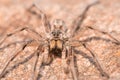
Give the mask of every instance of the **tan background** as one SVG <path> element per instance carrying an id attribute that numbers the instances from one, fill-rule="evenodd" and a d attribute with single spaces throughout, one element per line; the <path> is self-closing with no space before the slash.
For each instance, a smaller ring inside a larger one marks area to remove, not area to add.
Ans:
<path id="1" fill-rule="evenodd" d="M 41 26 L 41 19 L 33 15 L 26 11 L 26 9 L 30 7 L 33 2 L 32 0 L 0 0 L 0 39 L 2 39 L 4 35 L 11 32 L 15 30 L 21 26 L 25 26 L 26 25 L 33 28 L 33 29 L 42 34 L 43 32 L 41 31 L 42 27 Z M 103 31 L 105 31 L 109 33 L 113 36 L 120 41 L 120 0 L 100 0 L 100 4 L 98 4 L 90 8 L 91 9 L 87 12 L 87 16 L 82 25 L 82 27 L 88 25 Z M 92 40 L 88 42 L 89 45 L 96 54 L 99 61 L 104 70 L 110 75 L 110 79 L 108 80 L 120 80 L 120 46 L 115 44 L 110 41 L 101 40 L 97 39 L 99 40 Z M 47 15 L 51 23 L 54 19 L 59 18 L 65 21 L 68 28 L 70 28 L 71 22 L 80 14 L 81 14 L 87 5 L 95 1 L 96 0 L 67 0 L 65 3 L 64 0 L 60 0 L 60 4 L 56 4 L 56 1 L 50 2 L 51 3 L 46 3 L 47 0 L 45 0 L 45 3 L 49 5 L 44 5 L 40 6 L 40 4 L 44 4 L 42 3 L 44 2 L 38 3 L 41 10 L 43 10 Z M 86 56 L 82 54 L 83 53 L 89 55 L 87 56 L 91 56 L 89 52 L 87 51 L 82 47 L 82 46 L 76 49 L 81 50 L 81 52 L 80 56 L 78 53 L 77 59 L 77 63 L 79 74 L 79 79 L 82 80 L 102 80 L 104 79 L 100 74 L 96 67 L 90 62 L 88 58 L 85 58 Z M 20 65 L 16 68 L 10 71 L 9 72 L 2 80 L 31 80 L 32 71 L 34 66 L 33 64 L 34 64 L 36 57 L 34 57 L 25 63 Z M 64 75 L 62 74 L 61 69 L 61 65 L 60 67 L 61 62 L 55 60 L 51 66 L 51 67 L 47 66 L 44 70 L 42 70 L 43 77 L 41 77 L 41 80 L 60 80 L 60 77 Z M 37 43 L 26 48 L 24 52 L 23 52 L 17 57 L 15 59 L 10 65 L 8 69 L 15 64 L 21 62 L 35 50 Z M 4 51 L 0 51 L 0 71 L 1 71 L 5 63 L 13 53 L 11 53 L 15 50 L 15 46 L 11 46 L 10 48 L 6 48 Z M 76 39 L 85 39 L 88 37 L 94 37 L 94 36 L 111 40 L 113 40 L 108 37 L 99 33 L 95 32 L 91 30 L 84 30 L 86 31 L 78 33 Z M 6 40 L 1 46 L 3 46 L 6 44 L 21 40 L 27 39 L 31 38 L 26 34 L 30 34 L 25 31 L 22 32 L 11 37 Z M 64 80 L 72 80 L 70 75 Z M 36 66 L 38 67 L 37 70 L 40 66 Z M 19 46 L 19 45 L 20 44 L 16 45 Z"/>

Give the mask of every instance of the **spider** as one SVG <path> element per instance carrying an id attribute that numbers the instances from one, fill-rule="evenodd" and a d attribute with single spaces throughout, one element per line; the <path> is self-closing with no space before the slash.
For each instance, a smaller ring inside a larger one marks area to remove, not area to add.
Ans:
<path id="1" fill-rule="evenodd" d="M 2 70 L 0 74 L 0 79 L 4 77 L 7 72 L 6 69 L 9 65 L 11 61 L 12 62 L 19 53 L 19 52 L 24 50 L 28 44 L 34 41 L 38 42 L 39 44 L 39 45 L 32 55 L 32 56 L 36 55 L 37 57 L 36 62 L 35 60 L 34 70 L 34 74 L 36 70 L 36 65 L 38 61 L 38 59 L 40 55 L 42 56 L 41 65 L 41 66 L 46 65 L 50 65 L 55 58 L 67 59 L 66 60 L 67 67 L 65 66 L 63 66 L 65 70 L 66 73 L 70 71 L 66 69 L 69 67 L 70 70 L 72 74 L 73 78 L 73 80 L 79 80 L 76 68 L 75 67 L 75 53 L 72 52 L 76 52 L 74 50 L 75 47 L 82 46 L 91 53 L 92 56 L 96 66 L 99 71 L 100 71 L 101 75 L 107 77 L 105 78 L 109 78 L 109 75 L 103 70 L 96 57 L 94 52 L 91 49 L 85 42 L 86 41 L 75 40 L 74 38 L 79 30 L 79 29 L 83 29 L 81 27 L 81 25 L 86 16 L 86 14 L 89 9 L 89 8 L 98 3 L 98 1 L 87 6 L 82 15 L 78 16 L 78 17 L 73 23 L 74 29 L 70 32 L 71 34 L 72 35 L 68 35 L 68 32 L 69 30 L 66 28 L 65 23 L 63 20 L 58 19 L 54 20 L 53 24 L 51 25 L 47 18 L 46 14 L 39 10 L 40 11 L 40 18 L 41 16 L 42 22 L 43 27 L 44 25 L 44 31 L 45 29 L 46 36 L 42 36 L 42 35 L 38 33 L 34 30 L 28 27 L 22 27 L 21 29 L 17 30 L 14 32 L 8 34 L 1 40 L 0 45 L 9 37 L 15 34 L 24 30 L 28 31 L 28 32 L 33 34 L 33 35 L 37 36 L 37 40 L 36 38 L 34 38 L 31 40 L 30 40 L 19 42 L 12 43 L 7 45 L 0 48 L 0 50 L 2 50 L 11 45 L 18 43 L 24 43 L 21 48 L 18 49 L 15 53 L 5 64 L 5 65 Z M 102 31 L 101 31 L 90 26 L 87 26 L 86 29 L 88 29 L 96 31 L 108 36 L 113 39 L 115 44 L 119 44 L 120 42 L 112 36 L 106 32 Z M 27 10 L 30 12 L 35 15 L 37 15 L 39 16 L 36 12 L 32 11 L 32 8 L 37 6 L 33 5 Z M 39 75 L 34 77 L 34 80 L 38 80 Z M 75 42 L 79 45 L 74 45 L 74 43 Z M 14 67 L 16 67 L 15 65 Z"/>

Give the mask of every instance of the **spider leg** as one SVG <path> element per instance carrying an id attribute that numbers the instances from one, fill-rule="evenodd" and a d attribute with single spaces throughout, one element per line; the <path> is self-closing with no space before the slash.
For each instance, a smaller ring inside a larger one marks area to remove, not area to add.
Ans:
<path id="1" fill-rule="evenodd" d="M 42 54 L 41 53 L 41 58 L 39 66 L 40 66 L 39 71 L 38 73 L 37 71 L 36 80 L 39 80 L 41 76 L 40 72 L 42 67 L 48 65 L 50 65 L 51 64 L 53 60 L 53 56 L 51 54 L 50 56 L 48 44 L 47 44 L 43 46 L 43 50 L 44 50 Z"/>
<path id="2" fill-rule="evenodd" d="M 20 65 L 26 63 L 27 62 L 35 55 L 36 51 L 35 50 L 32 54 L 20 62 L 16 64 L 9 69 L 5 71 L 3 76 L 5 76 L 8 72 L 13 70 Z"/>
<path id="3" fill-rule="evenodd" d="M 39 57 L 39 53 L 37 53 L 36 56 L 37 56 L 34 67 L 33 74 L 33 78 L 34 76 L 33 80 L 36 80 L 36 74 L 35 70 L 36 72 L 36 68 L 38 61 Z"/>
<path id="4" fill-rule="evenodd" d="M 78 77 L 77 70 L 75 64 L 75 55 L 73 53 L 73 49 L 74 48 L 70 47 L 66 49 L 68 49 L 67 61 L 67 65 L 68 65 L 67 69 L 70 69 L 70 71 L 72 74 L 73 80 L 79 80 Z"/>
<path id="5" fill-rule="evenodd" d="M 99 37 L 93 36 L 95 37 L 90 37 L 86 39 L 79 41 L 80 42 L 89 42 L 93 40 L 102 40 L 107 42 L 111 42 L 117 45 L 120 45 L 116 43 L 117 42 L 112 41 L 109 39 Z"/>
<path id="6" fill-rule="evenodd" d="M 31 14 L 36 15 L 41 18 L 42 24 L 43 27 L 44 25 L 44 29 L 46 33 L 49 33 L 51 30 L 50 22 L 49 21 L 46 14 L 42 11 L 41 11 L 37 5 L 37 3 L 34 3 L 29 9 L 28 7 L 28 12 L 33 13 Z M 37 10 L 39 12 L 34 11 L 34 7 L 36 11 Z"/>
<path id="7" fill-rule="evenodd" d="M 89 41 L 96 40 L 101 40 L 106 42 L 110 42 L 114 44 L 119 45 L 119 41 L 118 43 L 112 40 L 108 39 L 95 36 L 91 37 L 81 40 L 78 40 L 74 39 L 70 41 L 70 45 L 74 47 L 77 47 L 78 45 L 78 47 L 82 45 L 80 44 L 79 43 L 91 42 Z"/>
<path id="8" fill-rule="evenodd" d="M 85 43 L 81 43 L 84 47 L 84 48 L 90 52 L 95 62 L 95 64 L 103 77 L 104 76 L 107 78 L 109 78 L 109 75 L 105 72 L 104 71 L 101 66 L 99 62 L 98 61 L 97 56 L 96 58 L 95 52 L 93 52 L 91 48 L 86 45 Z"/>
<path id="9" fill-rule="evenodd" d="M 118 40 L 108 33 L 94 28 L 90 26 L 87 26 L 87 28 L 88 28 L 95 31 L 103 34 L 108 36 L 116 42 L 113 43 L 120 44 L 120 41 Z"/>
<path id="10" fill-rule="evenodd" d="M 40 72 L 41 70 L 40 71 L 41 67 L 42 69 L 43 63 L 44 54 L 41 54 L 40 66 L 39 64 L 40 67 L 38 72 L 36 73 L 35 78 L 34 80 L 39 80 L 41 76 Z"/>
<path id="11" fill-rule="evenodd" d="M 70 66 L 71 72 L 73 76 L 73 79 L 75 80 L 79 80 L 78 77 L 77 71 L 75 67 L 75 57 L 73 53 L 73 48 L 71 46 L 71 50 L 70 53 L 71 51 L 70 62 Z"/>
<path id="12" fill-rule="evenodd" d="M 29 56 L 22 61 L 16 64 L 9 69 L 10 70 L 5 71 L 4 75 L 3 75 L 4 77 L 7 73 L 7 72 L 11 71 L 15 68 L 19 66 L 21 64 L 23 64 L 28 61 L 36 54 L 37 57 L 35 62 L 34 71 L 33 69 L 34 73 L 35 73 L 37 62 L 38 62 L 39 54 L 38 55 L 39 51 L 38 52 L 39 48 L 39 46 L 37 50 L 36 50 Z M 35 79 L 32 80 L 36 80 L 36 79 L 35 76 L 33 76 Z"/>
<path id="13" fill-rule="evenodd" d="M 8 47 L 12 45 L 15 45 L 19 43 L 20 44 L 21 43 L 32 42 L 34 40 L 26 40 L 24 41 L 17 41 L 6 45 L 2 47 L 0 47 L 0 51 L 3 50 Z"/>
<path id="14" fill-rule="evenodd" d="M 76 32 L 77 33 L 81 26 L 83 22 L 86 17 L 88 10 L 93 6 L 99 3 L 99 1 L 98 0 L 93 3 L 88 5 L 85 9 L 82 14 L 77 17 L 73 22 L 72 25 L 73 28 L 74 26 L 74 30 L 72 30 L 71 34 L 72 33 L 71 37 L 72 35 L 72 37 L 75 36 Z"/>
<path id="15" fill-rule="evenodd" d="M 40 54 L 42 51 L 42 45 L 40 45 L 35 53 L 36 53 L 37 58 L 36 58 L 34 67 L 33 71 L 33 75 L 34 79 L 32 80 L 37 80 L 37 76 L 35 70 L 36 72 L 36 69 L 38 61 Z M 41 62 L 40 66 L 42 64 Z M 42 63 L 42 60 L 41 61 Z"/>
<path id="16" fill-rule="evenodd" d="M 2 44 L 5 40 L 13 35 L 14 35 L 24 30 L 28 31 L 30 33 L 28 34 L 32 34 L 30 36 L 35 40 L 38 42 L 39 42 L 39 39 L 43 37 L 38 33 L 32 29 L 31 29 L 27 27 L 23 27 L 15 31 L 4 36 L 4 38 L 2 38 L 1 42 L 0 40 L 0 45 L 2 45 Z"/>
<path id="17" fill-rule="evenodd" d="M 68 55 L 68 51 L 66 47 L 65 47 L 62 52 L 62 69 L 64 74 L 65 72 L 65 76 L 63 76 L 62 75 L 61 80 L 64 80 L 67 73 L 68 75 L 69 71 L 69 64 L 67 64 Z"/>
<path id="18" fill-rule="evenodd" d="M 48 65 L 52 63 L 54 57 L 50 51 L 49 52 L 50 48 L 49 50 L 49 45 L 47 45 L 45 46 L 44 47 L 43 59 L 42 64 L 44 65 Z"/>
<path id="19" fill-rule="evenodd" d="M 3 70 L 2 70 L 0 75 L 0 79 L 4 76 L 6 69 L 9 65 L 11 61 L 13 61 L 18 54 L 19 56 L 19 53 L 25 49 L 25 47 L 30 43 L 25 43 L 27 44 L 22 45 L 22 47 L 17 49 L 14 53 L 10 58 L 7 58 L 10 60 L 8 60 L 3 68 Z"/>

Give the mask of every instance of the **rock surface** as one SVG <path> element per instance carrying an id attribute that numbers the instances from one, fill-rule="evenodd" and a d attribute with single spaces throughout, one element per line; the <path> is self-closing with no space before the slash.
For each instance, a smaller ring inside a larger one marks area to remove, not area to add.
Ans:
<path id="1" fill-rule="evenodd" d="M 100 72 L 96 67 L 93 62 L 93 59 L 91 54 L 82 46 L 76 48 L 76 50 L 80 51 L 80 53 L 77 52 L 76 57 L 76 62 L 78 70 L 79 78 L 79 80 L 120 80 L 120 45 L 116 45 L 114 40 L 107 36 L 95 31 L 88 29 L 84 29 L 86 30 L 79 30 L 78 35 L 77 33 L 75 39 L 79 40 L 83 40 L 87 39 L 86 44 L 97 54 L 95 54 L 99 62 L 103 69 L 110 77 L 109 79 L 105 79 L 107 78 L 101 76 Z M 18 29 L 24 26 L 27 26 L 33 29 L 42 35 L 44 34 L 43 27 L 41 24 L 42 23 L 41 18 L 30 13 L 26 11 L 32 4 L 35 0 L 0 0 L 0 41 L 3 39 L 6 34 L 13 32 Z M 83 28 L 86 26 L 91 26 L 102 31 L 108 32 L 110 34 L 115 38 L 120 41 L 120 0 L 100 0 L 100 3 L 93 6 L 88 10 L 86 17 L 81 26 Z M 41 4 L 45 3 L 39 0 L 37 4 L 41 10 L 43 10 L 47 15 L 51 23 L 54 19 L 58 18 L 64 20 L 68 29 L 72 30 L 75 27 L 71 27 L 72 22 L 76 19 L 78 15 L 82 14 L 82 13 L 86 7 L 88 5 L 94 2 L 96 0 L 70 0 L 72 1 L 66 0 L 67 1 L 62 0 L 58 0 L 58 1 L 53 0 L 47 4 L 47 0 L 44 0 L 47 5 L 41 5 Z M 33 71 L 36 58 L 36 55 L 27 61 L 24 60 L 34 52 L 38 45 L 36 42 L 32 44 L 31 44 L 22 52 L 11 62 L 7 69 L 8 73 L 0 80 L 33 80 Z M 40 80 L 73 80 L 71 75 L 70 73 L 67 77 L 64 73 L 63 75 L 62 67 L 62 63 L 61 59 L 55 59 L 51 65 L 50 66 L 46 66 L 42 68 L 40 73 L 42 74 Z M 0 73 L 6 63 L 15 52 L 23 44 L 16 44 L 4 49 L 5 50 L 0 50 Z M 30 35 L 32 35 L 26 31 L 22 31 L 10 37 L 3 42 L 0 46 L 1 47 L 10 43 L 12 43 L 18 41 L 27 40 L 31 39 Z M 37 72 L 39 71 L 39 67 L 41 56 L 37 65 Z M 21 62 L 22 63 L 13 68 L 11 67 Z"/>

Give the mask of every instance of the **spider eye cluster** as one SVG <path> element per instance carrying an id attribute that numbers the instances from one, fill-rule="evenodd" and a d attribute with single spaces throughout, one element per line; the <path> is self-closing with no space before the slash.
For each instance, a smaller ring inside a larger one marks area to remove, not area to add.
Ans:
<path id="1" fill-rule="evenodd" d="M 58 31 L 53 31 L 52 34 L 54 37 L 58 37 L 63 33 L 61 31 L 57 30 Z"/>

